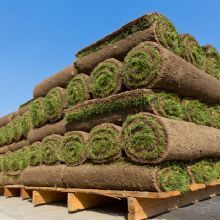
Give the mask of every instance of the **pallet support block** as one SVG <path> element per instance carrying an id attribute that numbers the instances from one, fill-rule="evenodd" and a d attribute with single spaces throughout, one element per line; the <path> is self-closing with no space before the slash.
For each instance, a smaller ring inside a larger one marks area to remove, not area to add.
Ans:
<path id="1" fill-rule="evenodd" d="M 21 188 L 20 195 L 20 196 L 23 200 L 32 198 L 32 190 L 28 190 L 24 188 Z"/>
<path id="2" fill-rule="evenodd" d="M 55 191 L 49 191 L 37 190 L 33 190 L 33 193 L 32 202 L 35 206 L 37 205 L 49 203 L 53 202 L 62 201 L 66 200 L 66 193 L 59 192 Z"/>
<path id="3" fill-rule="evenodd" d="M 4 188 L 2 187 L 0 187 L 0 195 L 4 195 Z"/>
<path id="4" fill-rule="evenodd" d="M 68 193 L 68 211 L 70 212 L 74 212 L 85 209 L 90 208 L 97 206 L 106 204 L 111 203 L 115 201 L 115 199 L 109 198 L 110 197 L 95 194 L 77 193 Z"/>
<path id="5" fill-rule="evenodd" d="M 14 188 L 4 187 L 4 195 L 6 198 L 13 197 L 19 197 L 20 195 L 20 188 Z"/>

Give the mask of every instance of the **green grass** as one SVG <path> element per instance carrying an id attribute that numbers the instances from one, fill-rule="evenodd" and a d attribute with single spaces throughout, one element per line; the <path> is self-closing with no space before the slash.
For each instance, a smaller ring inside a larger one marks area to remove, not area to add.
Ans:
<path id="1" fill-rule="evenodd" d="M 65 90 L 59 87 L 57 87 L 52 89 L 51 89 L 47 95 L 45 97 L 43 102 L 43 106 L 46 116 L 47 120 L 51 122 L 54 122 L 58 120 L 62 117 L 63 113 L 63 111 L 65 100 L 64 101 L 65 94 Z"/>
<path id="2" fill-rule="evenodd" d="M 95 98 L 103 98 L 113 94 L 116 94 L 119 90 L 120 92 L 122 80 L 121 79 L 122 67 L 122 63 L 112 58 L 104 61 L 100 63 L 95 67 L 90 76 L 91 78 L 91 89 L 92 93 Z"/>
<path id="3" fill-rule="evenodd" d="M 32 122 L 29 110 L 28 112 L 25 113 L 22 117 L 21 125 L 22 129 L 22 133 L 25 138 L 29 137 L 28 136 L 28 134 L 32 127 Z"/>
<path id="4" fill-rule="evenodd" d="M 68 166 L 72 166 L 80 164 L 84 162 L 87 156 L 87 149 L 86 142 L 87 140 L 82 133 L 75 131 L 77 132 L 72 132 L 68 134 L 67 134 L 63 137 L 62 150 L 62 158 L 66 165 L 67 164 Z"/>
<path id="5" fill-rule="evenodd" d="M 209 111 L 211 119 L 211 123 L 210 125 L 216 128 L 220 129 L 220 106 L 218 105 L 214 106 L 213 106 L 209 108 Z"/>
<path id="6" fill-rule="evenodd" d="M 73 77 L 71 81 L 69 83 L 66 89 L 66 96 L 67 102 L 69 107 L 73 106 L 90 98 L 90 85 L 89 87 L 90 80 L 89 76 L 88 76 L 84 74 L 77 74 L 77 75 Z"/>
<path id="7" fill-rule="evenodd" d="M 170 191 L 177 190 L 181 192 L 187 192 L 188 190 L 188 185 L 191 183 L 189 174 L 188 174 L 187 170 L 186 165 L 183 164 L 179 162 L 168 162 L 161 167 L 159 173 L 158 180 L 160 184 L 160 188 L 164 191 Z"/>
<path id="8" fill-rule="evenodd" d="M 88 157 L 92 162 L 97 163 L 102 163 L 111 161 L 117 157 L 120 156 L 122 143 L 121 134 L 120 130 L 116 129 L 113 124 L 107 123 L 106 123 L 98 125 L 91 130 L 90 135 L 88 142 Z"/>
<path id="9" fill-rule="evenodd" d="M 188 57 L 189 60 L 187 60 L 199 68 L 205 70 L 206 62 L 206 55 L 203 49 L 199 44 L 194 37 L 188 34 L 184 35 L 182 35 L 182 41 L 184 46 L 183 47 L 185 56 Z"/>
<path id="10" fill-rule="evenodd" d="M 137 161 L 141 163 L 146 163 L 152 160 L 159 158 L 164 151 L 166 147 L 166 137 L 164 131 L 162 127 L 155 118 L 145 113 L 141 113 L 129 116 L 128 116 L 126 120 L 123 124 L 123 133 L 124 147 L 127 154 L 132 160 Z"/>
<path id="11" fill-rule="evenodd" d="M 6 144 L 11 144 L 13 142 L 14 138 L 14 131 L 13 133 L 14 129 L 14 126 L 12 122 L 10 122 L 4 127 L 3 132 L 3 142 Z"/>
<path id="12" fill-rule="evenodd" d="M 42 144 L 43 159 L 43 163 L 47 165 L 53 165 L 58 164 L 63 161 L 62 160 L 61 148 L 62 144 L 62 136 L 58 135 L 50 135 L 43 139 Z"/>
<path id="13" fill-rule="evenodd" d="M 142 31 L 149 28 L 154 22 L 157 22 L 162 25 L 160 25 L 160 32 L 164 32 L 162 33 L 158 33 L 158 37 L 160 40 L 163 46 L 167 46 L 169 48 L 174 49 L 174 46 L 176 46 L 177 42 L 176 38 L 178 38 L 178 34 L 173 24 L 165 17 L 156 13 L 152 13 L 144 16 L 136 22 L 131 25 L 127 26 L 124 30 L 113 36 L 112 36 L 105 41 L 97 45 L 91 47 L 87 49 L 82 50 L 76 54 L 77 58 L 80 58 L 84 56 L 88 55 L 114 43 L 120 40 L 124 39 L 128 36 L 139 31 Z M 163 29 L 162 28 L 163 26 L 167 27 Z"/>
<path id="14" fill-rule="evenodd" d="M 126 86 L 130 89 L 144 88 L 154 81 L 160 71 L 161 63 L 161 58 L 159 50 L 154 46 L 147 42 L 144 42 L 139 45 L 131 50 L 127 55 L 125 58 L 124 62 L 124 66 L 123 75 Z"/>
<path id="15" fill-rule="evenodd" d="M 205 67 L 206 72 L 218 79 L 220 79 L 220 56 L 217 50 L 217 49 L 210 45 L 204 48 L 204 49 L 206 56 L 206 69 Z"/>
<path id="16" fill-rule="evenodd" d="M 40 142 L 36 142 L 32 144 L 29 149 L 29 162 L 31 166 L 38 166 L 42 164 L 43 162 L 43 158 L 42 143 Z"/>
<path id="17" fill-rule="evenodd" d="M 46 115 L 43 105 L 43 100 L 45 99 L 41 98 L 38 98 L 36 99 L 32 102 L 31 102 L 29 106 L 30 114 L 33 126 L 35 127 L 39 127 L 43 125 L 45 123 L 46 119 Z"/>
<path id="18" fill-rule="evenodd" d="M 14 139 L 15 141 L 19 141 L 22 137 L 23 133 L 22 125 L 23 117 L 21 116 L 17 116 L 13 121 L 13 126 L 14 130 L 13 128 L 14 134 Z"/>

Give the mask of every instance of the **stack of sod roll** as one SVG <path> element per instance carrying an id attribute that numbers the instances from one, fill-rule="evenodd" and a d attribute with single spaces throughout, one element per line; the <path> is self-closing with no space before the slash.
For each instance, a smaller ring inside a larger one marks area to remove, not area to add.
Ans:
<path id="1" fill-rule="evenodd" d="M 165 17 L 157 13 L 152 13 L 143 16 L 127 24 L 120 29 L 78 52 L 76 61 L 70 66 L 46 79 L 35 87 L 33 99 L 21 106 L 17 112 L 8 115 L 0 119 L 0 185 L 17 184 L 22 184 L 26 186 L 43 186 L 122 190 L 149 191 L 155 192 L 176 190 L 187 192 L 190 184 L 197 183 L 207 184 L 220 179 L 220 57 L 217 50 L 212 45 L 200 46 L 194 37 L 188 34 L 179 34 L 172 23 Z"/>

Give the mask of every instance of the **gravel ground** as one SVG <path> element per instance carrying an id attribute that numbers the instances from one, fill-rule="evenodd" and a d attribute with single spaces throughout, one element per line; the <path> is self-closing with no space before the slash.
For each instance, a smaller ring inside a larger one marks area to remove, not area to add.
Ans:
<path id="1" fill-rule="evenodd" d="M 55 203 L 48 205 L 43 205 L 35 207 L 34 208 L 30 200 L 26 200 L 22 201 L 21 199 L 16 197 L 10 198 L 0 197 L 0 220 L 74 220 L 126 220 L 126 204 L 116 204 L 109 206 L 105 206 L 93 209 L 83 211 L 72 214 L 68 214 L 66 204 L 62 203 Z M 161 215 L 151 219 L 170 220 L 220 220 L 220 196 L 218 197 L 214 197 L 211 199 L 202 201 L 195 204 L 174 210 L 172 212 Z"/>

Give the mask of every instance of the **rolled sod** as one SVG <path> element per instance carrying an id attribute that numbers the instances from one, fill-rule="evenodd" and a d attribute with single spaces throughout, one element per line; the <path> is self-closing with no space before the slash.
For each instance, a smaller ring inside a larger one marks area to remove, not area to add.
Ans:
<path id="1" fill-rule="evenodd" d="M 210 108 L 208 110 L 211 118 L 210 122 L 211 120 L 211 124 L 209 124 L 213 127 L 220 129 L 220 107 L 219 105 L 217 106 L 208 107 Z"/>
<path id="2" fill-rule="evenodd" d="M 6 146 L 0 147 L 0 154 L 3 155 L 1 154 L 6 154 L 9 150 L 8 145 L 4 145 Z"/>
<path id="3" fill-rule="evenodd" d="M 23 137 L 27 138 L 28 136 L 28 134 L 32 127 L 32 121 L 31 116 L 29 111 L 27 111 L 22 117 L 21 125 L 22 129 L 22 133 Z"/>
<path id="4" fill-rule="evenodd" d="M 186 119 L 187 121 L 196 123 L 196 124 L 209 126 L 211 123 L 211 117 L 210 112 L 207 105 L 202 103 L 197 100 L 189 100 L 186 99 L 182 101 L 182 104 L 185 110 L 186 115 Z"/>
<path id="5" fill-rule="evenodd" d="M 76 71 L 72 64 L 59 72 L 55 74 L 44 80 L 40 83 L 35 86 L 33 93 L 34 98 L 43 97 L 52 89 L 56 87 L 66 87 L 66 86 L 71 79 L 76 73 Z"/>
<path id="6" fill-rule="evenodd" d="M 66 133 L 67 131 L 67 122 L 64 120 L 58 122 L 57 123 L 49 124 L 44 125 L 43 127 L 31 129 L 28 135 L 28 139 L 29 143 L 32 143 L 43 140 L 45 137 L 54 134 L 58 134 L 62 135 Z"/>
<path id="7" fill-rule="evenodd" d="M 219 165 L 218 166 L 217 160 L 211 159 L 204 159 L 200 161 L 199 161 L 188 167 L 188 170 L 191 175 L 191 178 L 194 183 L 209 183 L 216 180 L 220 178 Z"/>
<path id="8" fill-rule="evenodd" d="M 122 145 L 121 132 L 121 127 L 115 125 L 110 123 L 105 123 L 98 125 L 93 128 L 90 133 L 88 141 L 88 158 L 94 163 L 102 163 L 109 162 L 121 156 L 121 149 Z"/>
<path id="9" fill-rule="evenodd" d="M 24 147 L 14 152 L 16 155 L 17 153 L 18 161 L 19 170 L 22 171 L 29 165 L 29 147 Z"/>
<path id="10" fill-rule="evenodd" d="M 2 138 L 3 136 L 3 143 L 6 144 L 11 144 L 13 142 L 14 138 L 14 126 L 12 122 L 10 122 L 6 125 L 5 125 L 2 131 L 3 131 Z"/>
<path id="11" fill-rule="evenodd" d="M 167 118 L 176 119 L 185 120 L 185 112 L 183 107 L 181 104 L 181 99 L 175 94 L 171 93 L 159 92 L 161 93 L 156 93 L 154 96 L 154 98 L 150 103 L 152 111 L 154 114 L 162 116 Z"/>
<path id="12" fill-rule="evenodd" d="M 89 99 L 90 97 L 90 89 L 89 85 L 90 81 L 90 77 L 87 75 L 81 73 L 73 77 L 71 81 L 69 83 L 66 89 L 66 97 L 69 108 L 70 107 L 76 104 L 84 101 Z"/>
<path id="13" fill-rule="evenodd" d="M 192 35 L 188 34 L 182 34 L 184 35 L 180 35 L 183 43 L 184 54 L 184 58 L 189 62 L 201 69 L 205 70 L 206 62 L 206 55 L 203 49 L 199 44 L 195 38 Z"/>
<path id="14" fill-rule="evenodd" d="M 125 58 L 123 76 L 124 74 L 124 81 L 128 89 L 145 88 L 151 88 L 167 90 L 172 91 L 176 93 L 181 96 L 190 97 L 194 98 L 199 99 L 204 102 L 218 104 L 220 103 L 220 82 L 215 78 L 211 76 L 175 54 L 168 50 L 153 42 L 144 42 L 134 48 L 129 52 Z"/>
<path id="15" fill-rule="evenodd" d="M 85 162 L 87 158 L 87 141 L 89 137 L 89 134 L 85 132 L 79 131 L 75 131 L 66 133 L 63 138 L 62 147 L 62 159 L 65 164 L 69 166 L 75 166 L 81 164 Z"/>
<path id="16" fill-rule="evenodd" d="M 44 100 L 45 99 L 41 97 L 36 99 L 30 104 L 29 108 L 30 112 L 30 114 L 32 121 L 33 127 L 39 127 L 45 124 L 47 120 L 46 115 L 43 104 Z"/>
<path id="17" fill-rule="evenodd" d="M 218 79 L 220 79 L 220 56 L 217 50 L 217 49 L 210 45 L 207 45 L 202 48 L 204 49 L 206 56 L 206 66 L 205 68 L 206 72 L 215 77 Z"/>
<path id="18" fill-rule="evenodd" d="M 50 166 L 40 165 L 42 166 L 30 167 L 26 168 L 21 174 L 20 181 L 21 179 L 21 184 L 26 186 L 47 187 L 66 187 L 63 182 L 63 178 L 62 177 L 65 165 L 60 165 Z"/>
<path id="19" fill-rule="evenodd" d="M 22 116 L 23 115 L 28 111 L 29 111 L 29 106 L 32 102 L 34 99 L 31 99 L 21 105 L 19 107 L 17 111 L 15 112 L 14 113 L 14 117 L 18 116 Z"/>
<path id="20" fill-rule="evenodd" d="M 8 147 L 8 151 L 16 151 L 20 149 L 21 148 L 25 147 L 29 145 L 29 142 L 27 140 L 23 140 L 15 143 L 13 143 L 7 146 Z"/>
<path id="21" fill-rule="evenodd" d="M 220 156 L 219 146 L 220 136 L 220 131 L 214 128 L 203 126 L 188 122 L 175 120 L 162 117 L 143 112 L 135 115 L 128 116 L 127 119 L 123 124 L 123 129 L 124 149 L 127 156 L 133 161 L 144 164 L 146 163 L 153 164 L 165 161 L 174 160 L 180 160 L 185 161 L 198 159 L 206 157 L 211 157 L 215 158 Z"/>
<path id="22" fill-rule="evenodd" d="M 17 116 L 13 121 L 13 129 L 14 135 L 14 139 L 17 143 L 20 139 L 21 141 L 21 139 L 23 135 L 23 131 L 22 127 L 23 117 L 21 116 Z"/>
<path id="23" fill-rule="evenodd" d="M 29 149 L 29 164 L 32 166 L 38 166 L 42 164 L 43 163 L 43 159 L 42 144 L 41 142 L 36 142 L 32 144 Z"/>
<path id="24" fill-rule="evenodd" d="M 93 96 L 93 97 L 98 98 L 103 98 L 117 93 L 121 90 L 122 82 L 122 75 L 121 77 L 122 71 L 122 63 L 117 60 L 113 58 L 110 58 L 100 63 L 95 67 L 90 76 L 91 78 L 91 88 Z"/>
<path id="25" fill-rule="evenodd" d="M 10 113 L 10 114 L 4 116 L 0 118 L 0 127 L 4 126 L 10 122 L 11 122 L 12 119 L 14 115 L 14 113 Z"/>
<path id="26" fill-rule="evenodd" d="M 107 36 L 102 40 L 97 42 L 93 45 L 83 50 L 91 51 L 91 53 L 86 54 L 82 51 L 86 56 L 78 56 L 76 61 L 74 64 L 77 69 L 82 72 L 86 73 L 90 71 L 99 63 L 109 58 L 114 58 L 122 60 L 127 52 L 140 43 L 144 41 L 153 41 L 158 43 L 180 55 L 182 55 L 183 50 L 180 37 L 177 32 L 175 28 L 168 19 L 163 16 L 156 13 L 151 13 L 153 14 L 146 15 L 126 25 L 111 35 L 115 36 L 117 40 L 115 41 L 110 40 L 112 42 L 109 43 L 109 39 L 113 36 Z M 99 49 L 100 50 L 92 51 L 90 48 L 97 48 L 97 44 L 102 41 L 106 43 L 100 43 L 104 46 Z M 118 32 L 124 32 L 123 37 L 118 39 Z M 136 21 L 139 27 L 136 29 Z"/>
<path id="27" fill-rule="evenodd" d="M 63 139 L 62 136 L 55 134 L 53 135 L 47 136 L 47 137 L 43 139 L 42 144 L 43 159 L 43 163 L 47 165 L 53 165 L 58 164 L 61 162 L 62 162 L 62 143 Z"/>
<path id="28" fill-rule="evenodd" d="M 46 116 L 47 120 L 51 122 L 55 122 L 62 118 L 63 115 L 63 111 L 66 106 L 66 102 L 65 98 L 66 92 L 63 88 L 60 87 L 56 87 L 49 91 L 49 92 L 45 97 L 43 102 L 43 106 Z"/>

